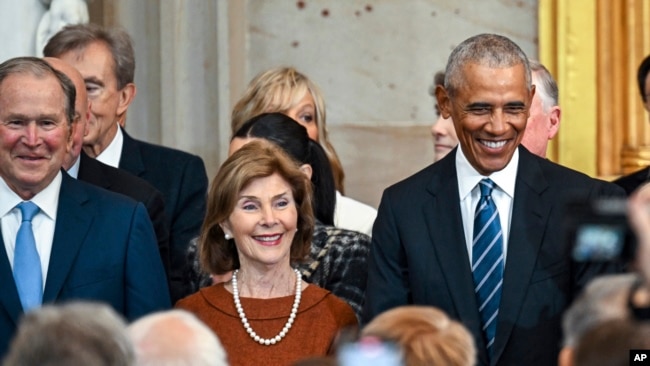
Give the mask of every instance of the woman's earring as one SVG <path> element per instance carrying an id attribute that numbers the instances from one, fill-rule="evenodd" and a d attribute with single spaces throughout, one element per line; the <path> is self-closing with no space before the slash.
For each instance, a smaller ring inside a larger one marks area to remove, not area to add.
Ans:
<path id="1" fill-rule="evenodd" d="M 232 239 L 232 236 L 230 234 L 226 233 L 225 234 L 224 236 L 226 240 L 228 240 Z"/>

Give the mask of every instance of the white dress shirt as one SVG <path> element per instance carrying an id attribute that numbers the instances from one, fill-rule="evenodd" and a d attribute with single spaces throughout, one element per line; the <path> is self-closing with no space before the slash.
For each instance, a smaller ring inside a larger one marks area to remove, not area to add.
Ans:
<path id="1" fill-rule="evenodd" d="M 473 230 L 476 207 L 480 199 L 480 189 L 478 185 L 481 180 L 485 178 L 490 178 L 495 184 L 492 194 L 492 198 L 496 205 L 499 215 L 503 236 L 503 242 L 504 264 L 507 253 L 507 249 L 512 211 L 519 155 L 517 148 L 510 161 L 504 169 L 493 173 L 488 176 L 481 175 L 469 162 L 459 146 L 456 155 L 455 160 L 457 172 L 461 214 L 463 222 L 464 232 L 466 240 L 466 245 L 471 266 L 472 256 Z"/>
<path id="2" fill-rule="evenodd" d="M 123 134 L 118 123 L 117 132 L 111 143 L 95 158 L 99 161 L 103 163 L 113 167 L 118 168 L 121 156 L 123 144 Z"/>
<path id="3" fill-rule="evenodd" d="M 75 162 L 67 171 L 68 174 L 72 177 L 76 179 L 77 179 L 80 165 L 80 156 L 78 156 Z"/>
<path id="4" fill-rule="evenodd" d="M 62 179 L 62 174 L 60 170 L 53 180 L 49 185 L 30 200 L 40 208 L 38 212 L 32 220 L 32 227 L 36 244 L 36 248 L 40 258 L 43 281 L 43 287 L 45 287 L 53 241 L 60 190 Z M 9 262 L 13 270 L 14 255 L 16 236 L 22 220 L 22 215 L 20 211 L 16 206 L 24 200 L 11 190 L 3 179 L 0 179 L 0 222 L 5 248 Z"/>

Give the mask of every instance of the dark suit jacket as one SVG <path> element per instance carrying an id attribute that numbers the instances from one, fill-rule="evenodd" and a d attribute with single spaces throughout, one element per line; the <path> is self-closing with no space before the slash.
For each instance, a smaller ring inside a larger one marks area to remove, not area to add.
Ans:
<path id="1" fill-rule="evenodd" d="M 561 315 L 574 297 L 592 276 L 602 272 L 618 270 L 617 266 L 579 264 L 572 261 L 567 243 L 562 234 L 562 201 L 575 187 L 591 197 L 598 195 L 624 195 L 620 189 L 612 184 L 596 180 L 538 157 L 520 147 L 520 153 L 504 276 L 492 365 L 556 365 L 561 339 Z M 373 230 L 363 319 L 366 323 L 384 310 L 407 304 L 431 305 L 439 308 L 465 325 L 474 337 L 478 352 L 478 365 L 487 365 L 488 361 L 476 299 L 460 209 L 454 151 L 445 158 L 384 191 Z"/>
<path id="2" fill-rule="evenodd" d="M 650 181 L 650 166 L 625 176 L 618 178 L 612 182 L 623 188 L 626 192 L 628 196 L 638 188 L 638 187 L 647 182 Z"/>
<path id="3" fill-rule="evenodd" d="M 152 222 L 158 243 L 158 248 L 165 272 L 169 275 L 170 267 L 169 244 L 169 233 L 168 222 L 165 215 L 164 202 L 162 194 L 151 185 L 145 181 L 125 171 L 110 166 L 90 157 L 81 150 L 78 179 L 114 192 L 122 194 L 144 204 L 147 210 L 149 217 Z"/>
<path id="4" fill-rule="evenodd" d="M 71 178 L 64 171 L 61 187 L 51 254 L 43 297 L 43 303 L 60 302 L 71 300 L 92 300 L 106 303 L 130 320 L 152 312 L 170 308 L 171 304 L 164 271 L 158 255 L 153 228 L 143 205 L 128 198 Z M 2 286 L 0 293 L 0 356 L 5 354 L 8 344 L 16 329 L 19 319 L 23 312 L 6 252 L 0 250 L 0 282 Z M 0 234 L 0 248 L 5 246 Z"/>
<path id="5" fill-rule="evenodd" d="M 173 302 L 187 295 L 183 289 L 188 286 L 183 286 L 184 271 L 187 264 L 187 250 L 190 240 L 198 235 L 205 215 L 208 180 L 204 164 L 200 157 L 177 150 L 136 140 L 131 137 L 123 129 L 124 137 L 122 152 L 119 167 L 134 175 L 143 179 L 158 189 L 164 195 L 166 215 L 169 221 L 170 233 L 171 293 Z"/>

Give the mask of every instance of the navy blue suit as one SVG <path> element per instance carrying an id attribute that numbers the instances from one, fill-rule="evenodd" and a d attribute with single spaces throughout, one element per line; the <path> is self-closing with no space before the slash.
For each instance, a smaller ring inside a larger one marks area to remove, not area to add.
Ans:
<path id="1" fill-rule="evenodd" d="M 124 137 L 123 145 L 119 168 L 145 180 L 161 192 L 163 196 L 166 214 L 169 224 L 170 268 L 170 279 L 172 302 L 190 294 L 184 293 L 185 286 L 183 282 L 185 270 L 187 263 L 187 250 L 191 239 L 198 236 L 205 215 L 208 181 L 204 163 L 200 157 L 181 151 L 140 141 L 132 138 L 122 129 Z"/>
<path id="2" fill-rule="evenodd" d="M 564 311 L 584 285 L 592 278 L 600 273 L 620 270 L 620 266 L 577 263 L 571 260 L 570 247 L 563 235 L 562 204 L 568 196 L 578 193 L 591 197 L 606 195 L 624 196 L 624 192 L 615 185 L 594 179 L 536 156 L 519 146 L 519 160 L 509 234 L 501 300 L 498 317 L 493 359 L 488 363 L 461 216 L 455 158 L 456 150 L 440 161 L 385 190 L 379 208 L 373 231 L 363 319 L 366 323 L 385 310 L 408 304 L 433 305 L 464 324 L 474 337 L 478 352 L 478 365 L 556 365 L 561 341 L 561 318 Z"/>
<path id="3" fill-rule="evenodd" d="M 129 320 L 160 310 L 171 308 L 165 273 L 160 258 L 151 222 L 143 205 L 125 197 L 74 179 L 63 172 L 52 249 L 43 297 L 43 303 L 60 302 L 70 300 L 92 300 L 107 303 Z M 23 312 L 6 252 L 0 249 L 0 282 L 2 286 L 0 293 L 0 355 L 4 355 Z M 5 247 L 0 234 L 0 247 Z"/>

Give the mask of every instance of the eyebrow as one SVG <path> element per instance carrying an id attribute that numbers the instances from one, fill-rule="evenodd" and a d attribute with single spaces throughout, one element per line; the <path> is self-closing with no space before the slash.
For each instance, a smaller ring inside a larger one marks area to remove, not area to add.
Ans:
<path id="1" fill-rule="evenodd" d="M 99 79 L 95 77 L 87 77 L 89 78 L 84 78 L 84 82 L 87 83 L 93 83 L 102 86 L 104 86 L 104 82 Z"/>
<path id="2" fill-rule="evenodd" d="M 249 199 L 258 201 L 260 200 L 259 197 L 255 196 L 251 196 L 241 195 L 240 197 L 240 201 L 242 199 Z M 282 197 L 288 194 L 288 191 L 286 191 L 272 197 L 272 200 L 274 200 Z"/>
<path id="3" fill-rule="evenodd" d="M 60 116 L 56 114 L 40 114 L 35 116 L 31 116 L 20 113 L 13 113 L 11 114 L 7 115 L 6 120 L 20 119 L 19 120 L 57 120 Z"/>

